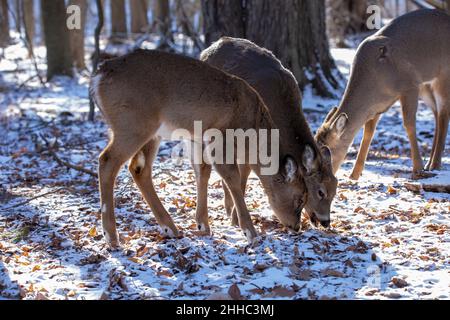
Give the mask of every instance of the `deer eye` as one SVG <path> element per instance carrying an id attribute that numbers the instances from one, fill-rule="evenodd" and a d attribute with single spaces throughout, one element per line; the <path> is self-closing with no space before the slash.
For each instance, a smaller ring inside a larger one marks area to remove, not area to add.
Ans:
<path id="1" fill-rule="evenodd" d="M 323 191 L 321 189 L 320 191 L 319 189 L 318 194 L 320 198 L 320 199 L 324 199 L 325 197 L 325 195 Z"/>

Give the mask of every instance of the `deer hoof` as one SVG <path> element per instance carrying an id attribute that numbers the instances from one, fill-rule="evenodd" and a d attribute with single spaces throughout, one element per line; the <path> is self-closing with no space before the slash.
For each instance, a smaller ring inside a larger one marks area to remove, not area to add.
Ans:
<path id="1" fill-rule="evenodd" d="M 209 226 L 202 223 L 199 223 L 197 224 L 198 228 L 197 235 L 202 236 L 209 236 L 211 235 L 211 231 Z"/>
<path id="2" fill-rule="evenodd" d="M 350 175 L 350 179 L 352 180 L 357 181 L 360 179 L 361 175 L 361 173 L 359 173 L 354 172 Z"/>
<path id="3" fill-rule="evenodd" d="M 160 226 L 161 230 L 161 234 L 163 237 L 172 238 L 176 238 L 180 235 L 179 234 L 177 229 L 173 230 L 171 228 L 164 225 L 162 225 Z"/>
<path id="4" fill-rule="evenodd" d="M 245 229 L 243 230 L 244 234 L 247 238 L 249 245 L 254 245 L 257 241 L 256 242 L 258 235 L 255 229 L 253 228 L 250 229 Z"/>
<path id="5" fill-rule="evenodd" d="M 121 245 L 120 246 L 119 236 L 117 232 L 114 236 L 110 236 L 107 232 L 104 232 L 104 236 L 106 240 L 106 242 L 110 249 L 114 251 L 120 249 Z"/>

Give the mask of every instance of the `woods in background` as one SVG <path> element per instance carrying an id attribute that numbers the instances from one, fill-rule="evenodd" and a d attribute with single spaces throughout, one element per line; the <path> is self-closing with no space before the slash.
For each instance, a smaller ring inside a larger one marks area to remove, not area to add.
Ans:
<path id="1" fill-rule="evenodd" d="M 342 87 L 342 79 L 330 54 L 329 41 L 339 47 L 346 47 L 346 37 L 350 34 L 368 31 L 365 26 L 367 5 L 376 4 L 387 7 L 388 2 L 399 11 L 399 1 L 377 0 L 196 0 L 105 0 L 103 5 L 105 17 L 105 22 L 102 32 L 102 46 L 108 43 L 114 45 L 125 44 L 128 48 L 139 47 L 145 40 L 154 43 L 158 49 L 196 56 L 204 48 L 222 36 L 228 36 L 246 38 L 272 51 L 294 74 L 302 89 L 311 84 L 316 94 L 325 97 L 333 97 Z M 47 49 L 47 80 L 49 81 L 56 75 L 72 76 L 75 70 L 82 71 L 87 69 L 86 39 L 92 36 L 99 16 L 94 1 L 79 0 L 0 0 L 0 47 L 7 47 L 11 40 L 10 34 L 15 29 L 26 42 L 31 57 L 35 45 L 44 44 Z M 81 30 L 67 30 L 66 23 L 68 5 L 79 5 L 81 16 Z M 407 11 L 414 8 L 414 1 L 405 1 Z M 437 1 L 445 7 L 445 1 Z"/>

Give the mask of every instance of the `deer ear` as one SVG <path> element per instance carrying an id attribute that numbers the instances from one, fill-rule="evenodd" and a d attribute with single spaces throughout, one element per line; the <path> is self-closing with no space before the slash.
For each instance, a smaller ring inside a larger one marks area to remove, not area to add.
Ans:
<path id="1" fill-rule="evenodd" d="M 332 156 L 331 151 L 328 146 L 322 146 L 321 148 L 321 152 L 323 159 L 325 163 L 331 164 L 332 160 Z"/>
<path id="2" fill-rule="evenodd" d="M 311 174 L 311 172 L 315 171 L 317 168 L 316 161 L 317 157 L 316 153 L 312 147 L 308 145 L 307 144 L 303 153 L 302 160 L 303 167 L 305 168 L 306 172 L 307 175 Z"/>
<path id="3" fill-rule="evenodd" d="M 294 182 L 296 180 L 297 176 L 298 169 L 298 165 L 294 159 L 290 156 L 287 156 L 285 160 L 284 170 L 284 174 L 283 174 L 285 182 L 290 183 Z"/>
<path id="4" fill-rule="evenodd" d="M 324 123 L 327 123 L 331 121 L 335 115 L 338 110 L 338 107 L 336 106 L 334 107 L 333 107 L 327 116 Z"/>
<path id="5" fill-rule="evenodd" d="M 343 113 L 339 115 L 333 123 L 332 126 L 332 128 L 339 137 L 345 132 L 347 124 L 348 124 L 348 118 L 347 114 Z"/>

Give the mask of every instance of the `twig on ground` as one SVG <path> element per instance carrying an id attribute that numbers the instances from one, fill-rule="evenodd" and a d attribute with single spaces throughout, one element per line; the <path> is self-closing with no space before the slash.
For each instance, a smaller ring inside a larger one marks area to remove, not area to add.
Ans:
<path id="1" fill-rule="evenodd" d="M 57 144 L 57 140 L 52 146 L 42 133 L 40 136 L 45 143 L 47 147 L 48 148 L 44 151 L 47 151 L 60 166 L 64 166 L 70 169 L 72 169 L 89 175 L 95 177 L 97 177 L 97 173 L 91 170 L 85 168 L 79 165 L 75 165 L 70 163 L 69 162 L 62 159 L 58 156 L 55 150 Z"/>
<path id="2" fill-rule="evenodd" d="M 56 189 L 36 196 L 35 196 L 24 201 L 9 207 L 1 209 L 4 210 L 9 210 L 23 206 L 35 200 L 60 191 L 68 189 L 67 187 L 63 187 Z"/>

